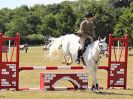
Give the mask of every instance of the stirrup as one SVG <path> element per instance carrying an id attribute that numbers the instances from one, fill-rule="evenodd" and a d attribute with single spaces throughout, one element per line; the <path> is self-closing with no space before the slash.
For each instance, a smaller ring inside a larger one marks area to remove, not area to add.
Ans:
<path id="1" fill-rule="evenodd" d="M 78 64 L 80 64 L 80 59 L 78 58 L 74 61 Z"/>

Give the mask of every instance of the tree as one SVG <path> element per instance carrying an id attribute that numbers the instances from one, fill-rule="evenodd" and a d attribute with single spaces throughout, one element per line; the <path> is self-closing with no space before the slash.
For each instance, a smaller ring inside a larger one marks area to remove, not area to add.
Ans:
<path id="1" fill-rule="evenodd" d="M 28 15 L 27 22 L 30 28 L 30 30 L 33 30 L 28 34 L 34 34 L 38 33 L 38 27 L 41 23 L 41 20 L 39 16 L 34 15 L 30 15 L 29 17 Z"/>
<path id="2" fill-rule="evenodd" d="M 130 5 L 130 7 L 124 9 L 123 13 L 120 17 L 117 23 L 114 27 L 114 36 L 121 37 L 125 36 L 125 34 L 128 34 L 131 41 L 133 37 L 133 1 Z"/>
<path id="3" fill-rule="evenodd" d="M 130 5 L 130 2 L 133 0 L 109 0 L 109 3 L 110 7 L 118 8 L 119 7 L 126 7 Z"/>
<path id="4" fill-rule="evenodd" d="M 54 4 L 50 5 L 47 5 L 46 10 L 44 14 L 47 15 L 47 14 L 51 14 L 55 15 L 61 12 L 61 9 L 63 9 L 63 5 L 62 7 L 61 4 Z"/>
<path id="5" fill-rule="evenodd" d="M 115 20 L 115 13 L 114 9 L 110 9 L 107 5 L 104 1 L 105 0 L 98 1 L 95 0 L 91 1 L 86 1 L 89 3 L 85 6 L 84 6 L 86 10 L 84 11 L 89 12 L 92 12 L 94 15 L 94 19 L 95 31 L 97 36 L 105 37 L 105 36 L 107 37 L 109 33 L 112 33 L 113 31 L 113 25 L 114 25 L 116 21 Z M 85 12 L 82 14 L 84 15 Z"/>
<path id="6" fill-rule="evenodd" d="M 11 10 L 6 8 L 4 8 L 0 10 L 0 33 L 1 31 L 4 35 L 6 31 L 6 24 L 11 20 L 9 18 Z"/>
<path id="7" fill-rule="evenodd" d="M 16 19 L 14 19 L 9 23 L 7 25 L 7 30 L 6 35 L 11 36 L 15 36 L 17 32 L 18 33 L 19 32 L 21 36 L 21 38 L 24 38 L 26 32 L 27 33 L 31 31 L 28 24 L 27 23 L 25 18 L 21 17 L 20 17 Z"/>
<path id="8" fill-rule="evenodd" d="M 40 34 L 32 34 L 27 36 L 28 42 L 29 43 L 34 45 L 37 44 L 43 44 L 44 38 L 44 36 Z"/>
<path id="9" fill-rule="evenodd" d="M 1 18 L 0 20 L 0 32 L 4 34 L 5 32 L 5 27 L 6 27 L 4 22 Z"/>
<path id="10" fill-rule="evenodd" d="M 100 37 L 108 36 L 109 33 L 113 33 L 114 36 L 122 37 L 125 33 L 129 34 L 130 39 L 133 39 L 133 34 L 132 29 L 133 31 L 132 20 L 132 12 L 133 14 L 132 8 L 133 8 L 131 0 L 78 0 L 74 1 L 65 1 L 58 4 L 51 4 L 49 5 L 39 4 L 29 8 L 25 5 L 23 5 L 14 9 L 12 9 L 4 8 L 0 10 L 0 32 L 3 32 L 3 34 L 11 36 L 15 36 L 17 32 L 21 33 L 22 42 L 24 40 L 25 36 L 27 36 L 34 39 L 36 37 L 41 34 L 41 35 L 46 36 L 51 35 L 56 37 L 68 33 L 72 33 L 78 31 L 80 26 L 80 22 L 84 20 L 84 16 L 86 12 L 91 12 L 95 15 L 94 20 L 95 29 L 97 36 L 102 36 Z M 108 3 L 112 4 L 116 7 L 109 7 Z M 130 6 L 127 4 L 131 4 Z M 121 1 L 122 3 L 119 2 Z"/>
<path id="11" fill-rule="evenodd" d="M 45 16 L 47 11 L 46 10 L 47 6 L 46 6 L 42 4 L 43 5 L 37 4 L 35 6 L 31 7 L 29 13 L 30 11 L 30 16 L 31 14 L 39 17 L 42 18 Z"/>
<path id="12" fill-rule="evenodd" d="M 42 24 L 38 26 L 40 27 L 38 29 L 39 33 L 40 33 L 46 36 L 47 35 L 56 36 L 57 32 L 56 34 L 57 30 L 56 32 L 57 29 L 56 24 L 56 20 L 53 14 L 49 14 L 45 16 L 42 20 Z"/>
<path id="13" fill-rule="evenodd" d="M 69 5 L 65 3 L 66 4 L 63 3 L 62 5 L 63 9 L 59 9 L 62 11 L 60 13 L 56 14 L 55 19 L 56 17 L 56 23 L 58 28 L 58 32 L 61 33 L 61 34 L 74 32 L 74 26 L 76 21 L 76 17 L 72 9 Z"/>

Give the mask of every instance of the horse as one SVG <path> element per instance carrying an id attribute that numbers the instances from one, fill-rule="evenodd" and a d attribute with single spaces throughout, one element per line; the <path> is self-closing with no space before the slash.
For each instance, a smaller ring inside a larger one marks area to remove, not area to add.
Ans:
<path id="1" fill-rule="evenodd" d="M 25 46 L 24 48 L 24 45 L 19 45 L 19 49 L 22 50 L 24 50 Z"/>
<path id="2" fill-rule="evenodd" d="M 93 83 L 91 89 L 94 90 L 99 90 L 99 87 L 96 75 L 98 68 L 98 67 L 100 56 L 101 53 L 106 55 L 107 57 L 108 53 L 108 44 L 106 42 L 106 37 L 103 39 L 100 38 L 87 46 L 85 51 L 82 56 L 85 64 L 84 65 L 85 67 L 89 69 L 91 74 L 93 78 Z M 73 34 L 68 34 L 63 36 L 62 36 L 53 41 L 52 44 L 49 49 L 49 55 L 56 54 L 56 52 L 60 50 L 63 54 L 64 58 L 65 61 L 62 63 L 66 63 L 68 65 L 72 63 L 76 60 L 77 55 L 77 51 L 78 51 L 80 45 L 79 42 L 79 37 L 77 35 Z M 70 57 L 70 59 L 68 63 L 66 59 L 67 57 Z"/>
<path id="3" fill-rule="evenodd" d="M 25 50 L 25 53 L 27 53 L 28 48 L 28 44 L 26 43 L 27 44 L 19 45 L 19 49 L 21 50 Z"/>

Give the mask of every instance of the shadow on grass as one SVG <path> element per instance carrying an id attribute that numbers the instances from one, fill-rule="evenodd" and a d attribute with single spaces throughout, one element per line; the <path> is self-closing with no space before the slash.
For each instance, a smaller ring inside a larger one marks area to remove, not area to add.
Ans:
<path id="1" fill-rule="evenodd" d="M 110 92 L 103 92 L 99 91 L 101 92 L 96 92 L 96 94 L 105 95 L 124 95 L 129 96 L 133 96 L 133 94 L 120 93 Z"/>
<path id="2" fill-rule="evenodd" d="M 4 95 L 0 95 L 0 99 L 4 99 L 6 97 Z"/>

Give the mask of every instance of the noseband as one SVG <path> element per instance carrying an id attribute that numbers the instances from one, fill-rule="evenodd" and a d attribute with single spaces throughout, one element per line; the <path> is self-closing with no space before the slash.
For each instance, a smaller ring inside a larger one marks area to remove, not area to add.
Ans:
<path id="1" fill-rule="evenodd" d="M 98 45 L 100 49 L 99 54 L 100 52 L 105 53 L 103 52 L 108 51 L 108 48 L 104 50 L 100 47 L 100 43 L 104 43 L 106 41 L 100 41 Z M 99 60 L 99 58 L 97 59 L 94 58 L 92 54 L 92 51 L 91 53 L 92 57 L 95 62 L 95 64 L 97 64 Z"/>
<path id="2" fill-rule="evenodd" d="M 106 41 L 100 41 L 99 44 L 100 52 L 105 53 L 103 52 L 108 51 L 108 48 L 104 50 L 100 47 L 100 43 L 104 43 Z"/>

